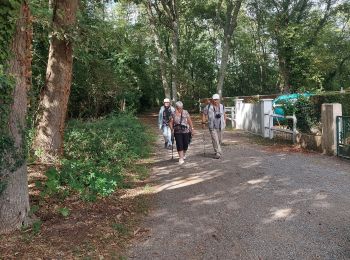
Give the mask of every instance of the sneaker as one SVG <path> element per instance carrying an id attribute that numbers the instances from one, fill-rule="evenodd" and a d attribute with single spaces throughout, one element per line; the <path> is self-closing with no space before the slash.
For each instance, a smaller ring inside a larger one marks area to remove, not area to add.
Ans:
<path id="1" fill-rule="evenodd" d="M 186 155 L 184 155 L 183 160 L 186 160 L 187 159 Z"/>
<path id="2" fill-rule="evenodd" d="M 184 163 L 184 159 L 179 159 L 179 165 L 182 165 Z"/>
<path id="3" fill-rule="evenodd" d="M 168 150 L 171 150 L 172 149 L 172 145 L 169 144 L 167 147 Z"/>
<path id="4" fill-rule="evenodd" d="M 165 142 L 164 147 L 164 148 L 168 148 L 168 142 Z"/>
<path id="5" fill-rule="evenodd" d="M 220 157 L 220 154 L 215 154 L 213 158 L 216 159 L 220 159 L 221 155 Z"/>

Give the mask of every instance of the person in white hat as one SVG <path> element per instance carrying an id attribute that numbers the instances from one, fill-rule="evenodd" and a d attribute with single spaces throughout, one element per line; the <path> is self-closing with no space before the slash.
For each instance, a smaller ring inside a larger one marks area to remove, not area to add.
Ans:
<path id="1" fill-rule="evenodd" d="M 171 149 L 172 145 L 172 136 L 171 130 L 169 126 L 169 123 L 173 113 L 175 112 L 175 108 L 174 107 L 170 105 L 170 100 L 169 98 L 165 98 L 163 102 L 163 106 L 160 109 L 158 119 L 158 124 L 159 128 L 162 132 L 165 142 L 165 148 L 170 149 Z"/>
<path id="2" fill-rule="evenodd" d="M 222 155 L 222 150 L 221 146 L 223 137 L 223 132 L 226 125 L 226 117 L 224 105 L 220 103 L 220 97 L 217 93 L 212 96 L 211 102 L 204 108 L 202 116 L 202 128 L 204 129 L 206 124 L 208 124 L 209 131 L 211 136 L 213 146 L 215 154 L 214 158 L 219 160 Z"/>

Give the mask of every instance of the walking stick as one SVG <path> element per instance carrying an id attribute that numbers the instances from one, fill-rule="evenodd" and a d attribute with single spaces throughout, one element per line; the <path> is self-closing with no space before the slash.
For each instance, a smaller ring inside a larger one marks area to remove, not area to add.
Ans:
<path id="1" fill-rule="evenodd" d="M 174 139 L 174 135 L 172 132 L 171 136 L 172 146 L 172 161 L 173 159 L 173 149 Z"/>
<path id="2" fill-rule="evenodd" d="M 206 153 L 205 146 L 205 134 L 203 129 L 203 153 L 204 157 Z"/>

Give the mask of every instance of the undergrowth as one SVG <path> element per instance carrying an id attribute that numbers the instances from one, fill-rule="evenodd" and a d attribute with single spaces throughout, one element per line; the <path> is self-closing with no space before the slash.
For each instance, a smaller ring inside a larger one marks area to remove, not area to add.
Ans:
<path id="1" fill-rule="evenodd" d="M 104 119 L 86 122 L 75 120 L 69 122 L 65 135 L 64 157 L 59 168 L 51 168 L 46 172 L 47 180 L 41 188 L 41 192 L 42 196 L 51 195 L 56 194 L 65 197 L 74 192 L 79 194 L 83 200 L 93 201 L 99 196 L 107 196 L 119 188 L 123 188 L 125 173 L 133 169 L 139 169 L 135 165 L 136 160 L 147 157 L 150 153 L 150 149 L 153 137 L 137 119 L 136 117 L 126 113 L 127 114 L 112 115 Z M 144 175 L 145 169 L 140 169 L 140 174 Z"/>

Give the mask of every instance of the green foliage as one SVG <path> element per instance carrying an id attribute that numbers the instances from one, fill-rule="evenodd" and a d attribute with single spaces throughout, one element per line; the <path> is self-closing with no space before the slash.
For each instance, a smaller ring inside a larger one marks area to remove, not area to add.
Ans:
<path id="1" fill-rule="evenodd" d="M 319 121 L 318 118 L 317 113 L 314 108 L 314 106 L 309 97 L 300 96 L 295 102 L 289 101 L 284 102 L 283 104 L 283 108 L 285 112 L 285 115 L 295 115 L 297 120 L 297 129 L 303 133 L 311 133 L 312 128 L 316 126 Z M 292 125 L 289 126 L 292 127 Z"/>
<path id="2" fill-rule="evenodd" d="M 37 221 L 33 222 L 31 226 L 22 226 L 21 228 L 22 234 L 22 238 L 24 241 L 25 242 L 29 244 L 30 243 L 32 243 L 34 238 L 40 233 L 42 226 L 42 221 L 40 220 L 35 220 Z"/>
<path id="3" fill-rule="evenodd" d="M 118 233 L 120 235 L 124 236 L 128 234 L 129 232 L 129 231 L 128 227 L 121 223 L 113 223 L 112 225 L 113 229 L 115 229 Z"/>
<path id="4" fill-rule="evenodd" d="M 271 0 L 257 2 L 246 2 L 239 15 L 237 29 L 232 40 L 224 86 L 224 96 L 235 96 L 279 93 L 280 80 L 279 57 L 284 59 L 289 74 L 291 91 L 305 90 L 316 91 L 331 89 L 338 90 L 349 85 L 350 55 L 349 26 L 347 22 L 348 4 L 332 5 L 324 25 L 320 23 L 325 13 L 312 2 L 302 8 L 284 0 L 275 4 L 286 7 L 277 9 Z M 115 4 L 98 1 L 81 0 L 78 18 L 78 30 L 75 36 L 73 79 L 68 112 L 69 118 L 97 118 L 121 109 L 124 99 L 128 109 L 140 111 L 157 106 L 164 97 L 160 72 L 158 55 L 142 1 L 119 1 Z M 223 13 L 216 14 L 217 4 L 212 1 L 178 1 L 179 15 L 178 85 L 179 98 L 183 101 L 187 109 L 197 108 L 196 101 L 200 98 L 211 96 L 216 90 L 217 74 L 220 63 L 220 42 L 223 32 L 218 19 Z M 48 51 L 48 36 L 51 29 L 51 11 L 45 1 L 33 0 L 31 6 L 34 17 L 33 68 L 33 87 L 31 93 L 30 121 L 33 126 L 40 90 L 45 84 L 45 74 Z M 171 63 L 171 32 L 160 16 L 155 23 L 164 52 L 166 77 L 170 86 L 172 82 Z M 293 11 L 284 13 L 290 7 Z"/>
<path id="5" fill-rule="evenodd" d="M 68 217 L 70 213 L 70 210 L 69 209 L 64 207 L 65 208 L 59 208 L 58 211 L 63 217 Z"/>
<path id="6" fill-rule="evenodd" d="M 49 47 L 49 33 L 51 32 L 52 16 L 52 9 L 50 9 L 47 1 L 36 0 L 29 1 L 31 12 L 34 18 L 32 24 L 33 29 L 32 54 L 32 86 L 28 93 L 29 101 L 30 105 L 28 108 L 28 120 L 27 124 L 29 127 L 29 129 L 34 129 L 35 119 L 36 115 L 38 112 L 38 106 L 40 97 L 40 93 L 45 85 L 46 66 L 47 66 Z M 34 136 L 34 131 L 32 130 L 31 134 L 28 138 L 29 148 L 33 142 L 29 142 Z"/>
<path id="7" fill-rule="evenodd" d="M 45 183 L 45 192 L 44 194 L 50 195 L 54 194 L 58 192 L 60 187 L 59 176 L 58 171 L 54 168 L 52 167 L 48 169 L 45 174 L 47 176 L 47 180 Z"/>
<path id="8" fill-rule="evenodd" d="M 38 235 L 40 233 L 42 225 L 42 221 L 38 220 L 39 221 L 35 221 L 32 226 L 33 235 Z"/>
<path id="9" fill-rule="evenodd" d="M 1 122 L 0 130 L 0 134 L 4 135 L 7 134 L 8 128 L 7 130 L 8 118 L 10 111 L 10 105 L 12 104 L 13 100 L 12 93 L 13 95 L 14 85 L 15 83 L 13 77 L 11 77 L 4 72 L 4 66 L 0 64 L 0 124 Z"/>
<path id="10" fill-rule="evenodd" d="M 31 205 L 30 210 L 28 215 L 31 216 L 32 216 L 39 210 L 39 206 L 37 205 Z"/>
<path id="11" fill-rule="evenodd" d="M 10 165 L 8 161 L 9 151 L 10 151 L 14 149 L 14 142 L 12 138 L 5 134 L 1 134 L 0 137 L 0 171 L 2 171 L 9 168 L 11 164 Z"/>
<path id="12" fill-rule="evenodd" d="M 18 17 L 21 3 L 21 0 L 2 0 L 0 7 L 0 39 L 0 65 L 4 65 L 8 61 L 10 45 L 14 33 L 16 22 L 16 18 Z"/>
<path id="13" fill-rule="evenodd" d="M 342 112 L 344 116 L 350 116 L 350 93 L 325 93 L 314 96 L 311 97 L 311 101 L 313 104 L 315 108 L 316 114 L 321 115 L 321 107 L 323 103 L 338 103 L 342 104 Z"/>
<path id="14" fill-rule="evenodd" d="M 7 64 L 11 55 L 10 50 L 11 43 L 15 30 L 17 17 L 18 17 L 21 4 L 21 0 L 7 0 L 1 1 L 0 10 L 0 194 L 3 192 L 6 186 L 6 177 L 1 174 L 6 170 L 12 172 L 23 162 L 24 154 L 16 148 L 13 138 L 10 135 L 8 127 L 9 125 L 9 116 L 13 99 L 13 92 L 15 84 L 14 79 L 11 75 L 6 74 Z"/>
<path id="15" fill-rule="evenodd" d="M 319 126 L 321 119 L 321 110 L 322 104 L 327 103 L 338 103 L 342 104 L 343 115 L 350 115 L 350 93 L 323 93 L 309 97 L 300 96 L 298 100 L 295 102 L 288 101 L 283 103 L 283 108 L 286 115 L 291 115 L 295 114 L 297 121 L 297 126 L 298 130 L 304 133 L 308 133 L 312 132 L 312 129 Z"/>
<path id="16" fill-rule="evenodd" d="M 0 82 L 0 136 L 8 135 L 8 118 L 10 111 L 10 106 L 13 101 L 13 96 L 12 98 L 15 83 L 13 77 L 5 73 L 6 68 L 8 60 L 10 56 L 10 47 L 12 38 L 14 34 L 16 23 L 16 19 L 19 14 L 19 10 L 21 1 L 16 0 L 1 1 L 0 16 Z M 1 148 L 0 153 L 2 159 L 4 152 Z M 0 143 L 1 146 L 4 147 L 4 143 Z M 7 139 L 6 137 L 1 139 Z M 0 166 L 1 169 L 1 163 Z"/>
<path id="17" fill-rule="evenodd" d="M 128 110 L 142 110 L 141 106 L 152 107 L 162 92 L 157 69 L 153 64 L 154 57 L 149 53 L 152 43 L 146 38 L 145 24 L 129 24 L 128 19 L 127 6 L 119 2 L 117 6 L 123 7 L 113 10 L 119 14 L 106 19 L 104 5 L 100 3 L 84 1 L 79 19 L 79 35 L 76 41 L 74 52 L 73 82 L 69 105 L 69 116 L 76 118 L 87 118 L 104 116 L 116 110 L 121 110 L 124 99 Z"/>
<path id="18" fill-rule="evenodd" d="M 117 188 L 122 188 L 125 169 L 133 167 L 133 162 L 137 159 L 147 156 L 150 152 L 150 143 L 152 140 L 149 134 L 145 133 L 145 128 L 140 124 L 136 118 L 129 114 L 121 114 L 117 115 L 112 115 L 104 119 L 85 122 L 77 120 L 71 121 L 67 127 L 65 141 L 65 153 L 60 170 L 52 168 L 47 171 L 47 180 L 43 191 L 43 195 L 47 195 L 71 191 L 78 192 L 82 198 L 89 201 L 94 200 L 99 196 L 107 196 L 113 192 Z"/>
<path id="19" fill-rule="evenodd" d="M 137 180 L 141 180 L 141 181 L 145 180 L 149 177 L 150 173 L 148 168 L 146 166 L 142 165 L 140 165 L 134 164 L 131 168 L 130 170 L 135 173 L 136 173 L 137 177 L 136 178 Z"/>

